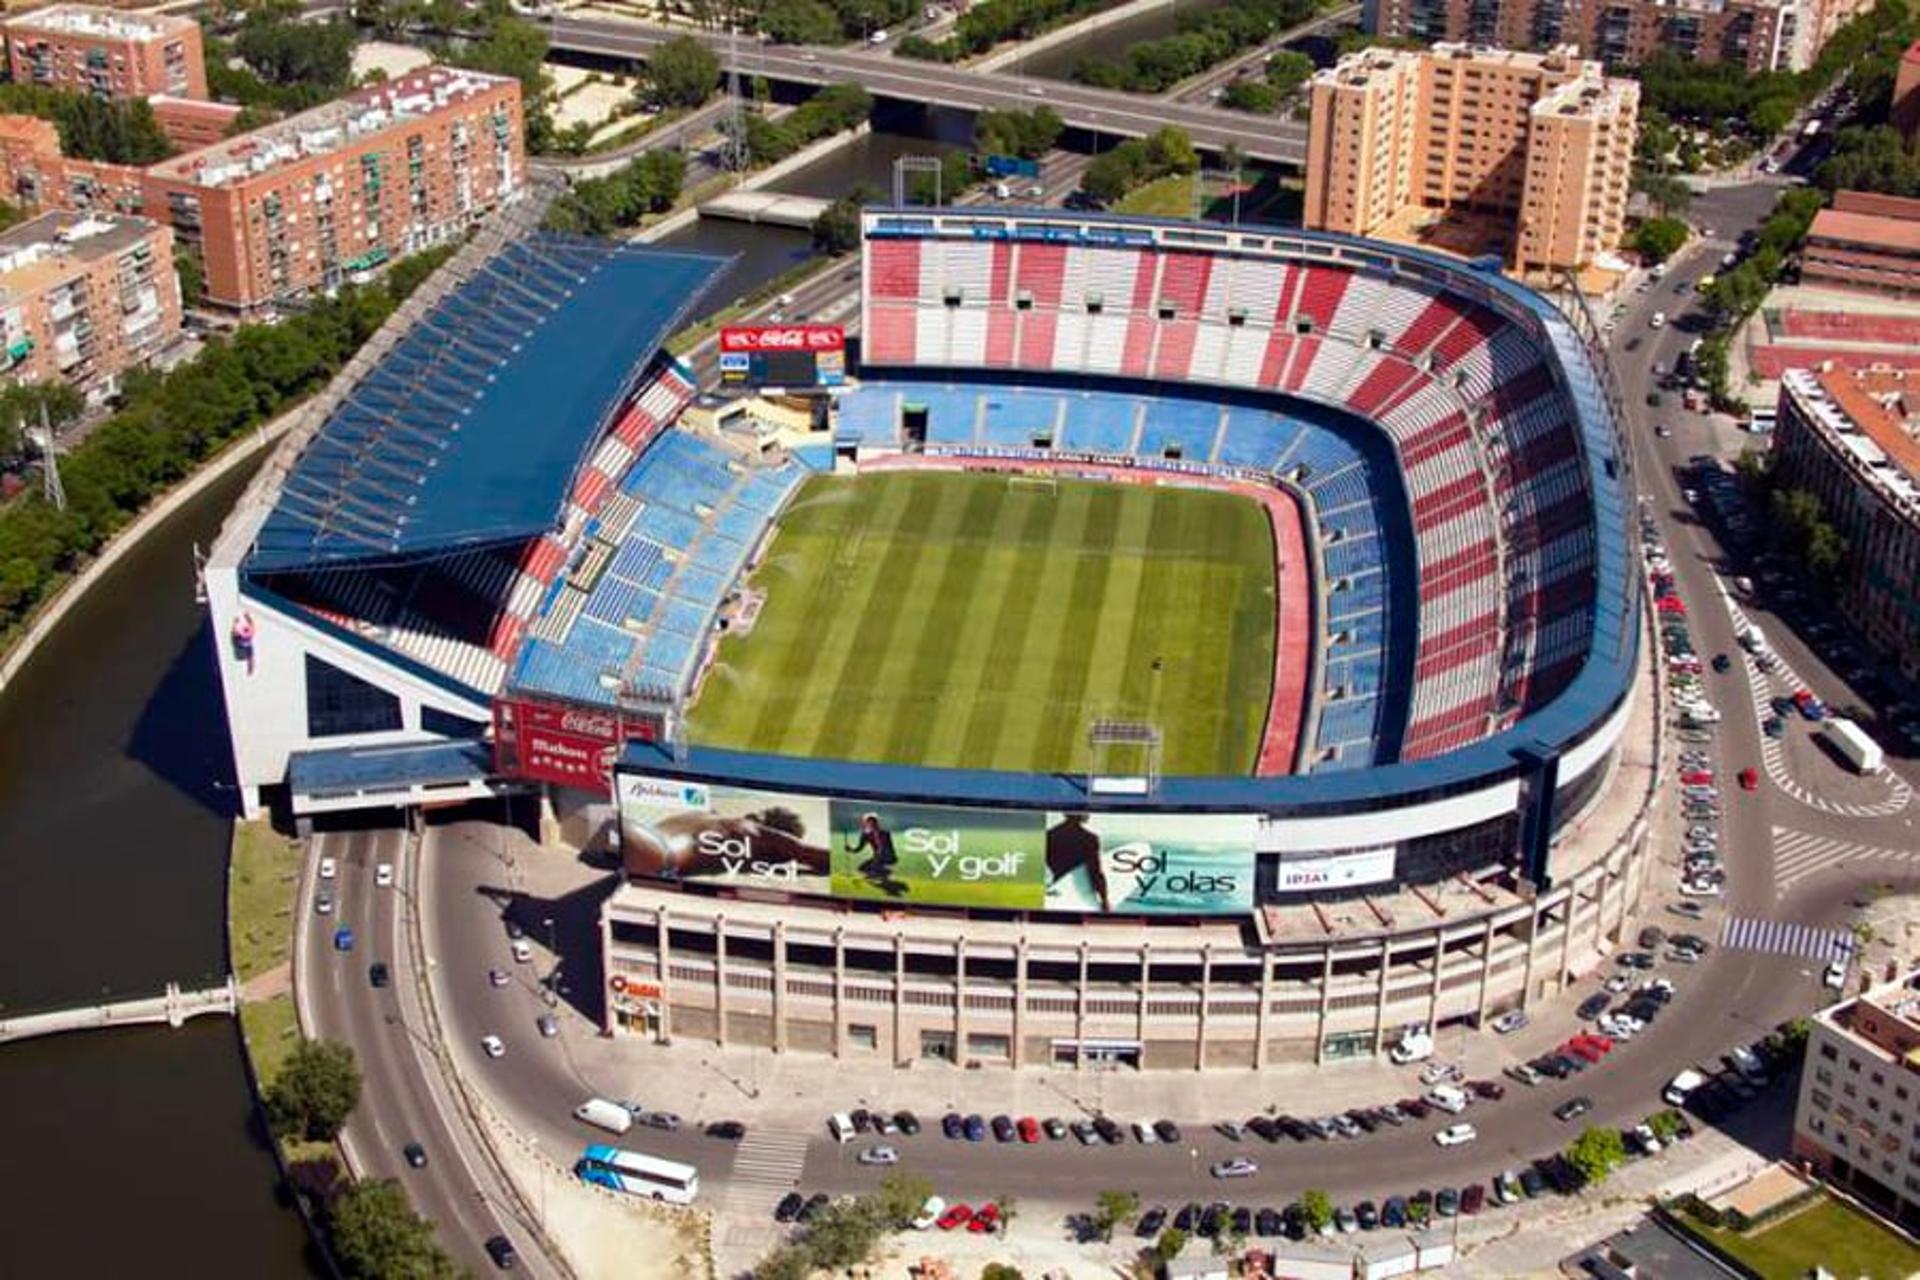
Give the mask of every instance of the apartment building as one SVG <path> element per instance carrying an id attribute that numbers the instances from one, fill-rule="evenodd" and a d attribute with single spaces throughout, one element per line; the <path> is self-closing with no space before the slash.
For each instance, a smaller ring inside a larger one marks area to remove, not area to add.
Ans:
<path id="1" fill-rule="evenodd" d="M 31 210 L 97 211 L 126 214 L 141 214 L 145 201 L 144 171 L 137 167 L 67 157 L 62 153 L 58 130 L 52 122 L 35 116 L 0 115 L 0 197 Z"/>
<path id="2" fill-rule="evenodd" d="M 1840 588 L 1840 605 L 1875 650 L 1878 661 L 1920 679 L 1920 371 L 1819 369 L 1784 372 L 1772 445 L 1781 482 L 1813 493 L 1849 547 Z"/>
<path id="3" fill-rule="evenodd" d="M 173 265 L 170 231 L 148 220 L 91 213 L 48 212 L 0 234 L 0 372 L 12 380 L 69 382 L 98 401 L 114 391 L 124 370 L 148 362 L 180 332 L 181 302 Z"/>
<path id="4" fill-rule="evenodd" d="M 1538 55 L 1443 43 L 1425 51 L 1369 49 L 1316 74 L 1310 85 L 1311 114 L 1304 221 L 1307 227 L 1365 236 L 1385 235 L 1417 210 L 1466 210 L 1512 220 L 1509 261 L 1523 276 L 1577 268 L 1618 243 L 1623 229 L 1638 104 L 1638 84 L 1605 76 L 1597 63 L 1578 59 L 1569 47 Z"/>
<path id="5" fill-rule="evenodd" d="M 117 100 L 133 100 L 162 95 L 200 100 L 208 97 L 201 32 L 194 19 L 178 16 L 129 12 L 81 5 L 59 4 L 5 20 L 4 27 L 11 78 L 18 83 L 35 84 Z"/>
<path id="6" fill-rule="evenodd" d="M 1920 1227 L 1920 970 L 1890 980 L 1813 1015 L 1791 1141 L 1794 1155 L 1811 1163 L 1822 1176 L 1871 1205 L 1910 1231 Z"/>
<path id="7" fill-rule="evenodd" d="M 157 163 L 144 172 L 144 213 L 168 224 L 203 257 L 207 302 L 244 312 L 348 278 L 388 259 L 448 239 L 525 185 L 525 166 L 519 82 L 513 78 L 430 66 L 216 145 Z"/>
<path id="8" fill-rule="evenodd" d="M 1818 212 L 1810 226 L 1802 257 L 1802 278 L 1806 283 L 1848 289 L 1902 299 L 1920 298 L 1920 200 L 1866 192 L 1836 191 L 1832 206 Z"/>
<path id="9" fill-rule="evenodd" d="M 1571 43 L 1580 55 L 1598 59 L 1610 67 L 1637 65 L 1662 47 L 1699 61 L 1733 63 L 1751 71 L 1807 69 L 1835 29 L 1868 6 L 1861 0 L 1365 0 L 1364 25 L 1369 34 L 1433 41 L 1463 41 L 1521 49 L 1544 50 Z"/>

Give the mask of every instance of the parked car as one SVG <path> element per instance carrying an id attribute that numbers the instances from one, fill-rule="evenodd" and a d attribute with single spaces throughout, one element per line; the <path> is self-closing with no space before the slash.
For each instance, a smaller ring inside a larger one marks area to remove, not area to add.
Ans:
<path id="1" fill-rule="evenodd" d="M 859 1153 L 856 1158 L 859 1164 L 874 1166 L 891 1166 L 899 1163 L 899 1153 L 896 1147 L 888 1145 L 874 1145 Z"/>
<path id="2" fill-rule="evenodd" d="M 799 1192 L 795 1191 L 786 1194 L 777 1204 L 773 1214 L 775 1221 L 783 1224 L 793 1222 L 798 1216 L 805 1204 L 805 1199 Z"/>
<path id="3" fill-rule="evenodd" d="M 1593 1106 L 1592 1100 L 1585 1096 L 1575 1096 L 1553 1109 L 1554 1117 L 1564 1123 L 1570 1122 L 1590 1112 Z"/>
<path id="4" fill-rule="evenodd" d="M 1000 1212 L 996 1203 L 988 1202 L 975 1211 L 967 1226 L 969 1232 L 979 1234 L 991 1232 L 998 1227 L 1000 1220 Z"/>
<path id="5" fill-rule="evenodd" d="M 1168 1212 L 1163 1206 L 1155 1205 L 1146 1210 L 1140 1217 L 1136 1225 L 1135 1234 L 1142 1239 L 1152 1239 L 1158 1236 L 1168 1217 Z"/>
<path id="6" fill-rule="evenodd" d="M 517 1265 L 517 1252 L 509 1239 L 504 1235 L 497 1234 L 485 1240 L 483 1248 L 498 1270 L 513 1270 Z"/>
<path id="7" fill-rule="evenodd" d="M 955 1203 L 947 1208 L 937 1220 L 937 1227 L 943 1231 L 949 1231 L 969 1223 L 973 1217 L 972 1209 L 964 1203 Z"/>
<path id="8" fill-rule="evenodd" d="M 935 1227 L 946 1210 L 947 1205 L 944 1199 L 937 1195 L 930 1195 L 923 1203 L 921 1210 L 910 1222 L 910 1227 L 915 1230 L 928 1230 Z"/>
<path id="9" fill-rule="evenodd" d="M 965 1126 L 963 1117 L 956 1112 L 949 1112 L 943 1116 L 941 1123 L 943 1136 L 950 1140 L 958 1140 L 965 1137 Z"/>
<path id="10" fill-rule="evenodd" d="M 1477 1138 L 1477 1131 L 1472 1124 L 1464 1122 L 1448 1126 L 1434 1134 L 1434 1142 L 1443 1147 L 1451 1147 L 1470 1143 Z"/>
<path id="11" fill-rule="evenodd" d="M 1512 1010 L 1497 1017 L 1491 1023 L 1492 1029 L 1498 1034 L 1507 1034 L 1520 1030 L 1529 1024 L 1528 1014 L 1521 1010 Z"/>
<path id="12" fill-rule="evenodd" d="M 1234 1157 L 1216 1162 L 1210 1168 L 1211 1176 L 1217 1179 L 1237 1179 L 1255 1176 L 1259 1170 L 1258 1163 L 1249 1157 Z"/>
<path id="13" fill-rule="evenodd" d="M 488 1034 L 482 1037 L 481 1045 L 486 1055 L 490 1058 L 498 1058 L 504 1055 L 505 1049 L 504 1043 L 498 1035 Z"/>

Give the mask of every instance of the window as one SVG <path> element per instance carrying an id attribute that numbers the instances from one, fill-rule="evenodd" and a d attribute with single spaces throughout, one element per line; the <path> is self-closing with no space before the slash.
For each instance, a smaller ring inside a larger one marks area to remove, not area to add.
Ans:
<path id="1" fill-rule="evenodd" d="M 847 1030 L 848 1037 L 854 1048 L 870 1052 L 877 1050 L 877 1028 L 871 1024 L 849 1023 Z"/>
<path id="2" fill-rule="evenodd" d="M 423 706 L 421 710 L 421 727 L 423 731 L 449 738 L 476 739 L 484 736 L 487 726 L 484 722 L 452 714 L 430 706 Z"/>
<path id="3" fill-rule="evenodd" d="M 950 1062 L 954 1061 L 954 1040 L 952 1032 L 923 1030 L 921 1036 L 920 1057 L 923 1059 Z"/>
<path id="4" fill-rule="evenodd" d="M 1871 1083 L 1876 1087 L 1884 1085 L 1884 1077 L 1881 1072 L 1875 1071 L 1870 1074 Z"/>
<path id="5" fill-rule="evenodd" d="M 309 654 L 305 658 L 306 674 L 308 735 L 315 738 L 399 730 L 402 726 L 400 703 L 396 696 Z"/>
<path id="6" fill-rule="evenodd" d="M 1005 1061 L 1010 1059 L 1010 1038 L 1006 1035 L 986 1033 L 969 1033 L 967 1037 L 967 1049 L 969 1058 L 974 1059 Z"/>
<path id="7" fill-rule="evenodd" d="M 1809 1097 L 1814 1107 L 1823 1110 L 1830 1108 L 1831 1104 L 1831 1096 L 1820 1090 L 1816 1089 L 1811 1091 Z"/>

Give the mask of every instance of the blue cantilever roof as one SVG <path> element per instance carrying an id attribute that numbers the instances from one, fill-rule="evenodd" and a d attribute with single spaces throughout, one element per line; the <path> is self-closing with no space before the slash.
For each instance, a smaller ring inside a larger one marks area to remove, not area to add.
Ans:
<path id="1" fill-rule="evenodd" d="M 533 537 L 553 525 L 590 451 L 666 336 L 715 278 L 726 259 L 542 233 L 511 242 L 411 327 L 304 445 L 256 539 L 251 568 L 268 571 L 386 562 Z"/>

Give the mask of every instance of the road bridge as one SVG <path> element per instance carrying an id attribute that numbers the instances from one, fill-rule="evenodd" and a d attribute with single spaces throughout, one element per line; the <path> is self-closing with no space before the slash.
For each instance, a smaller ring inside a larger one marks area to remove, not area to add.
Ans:
<path id="1" fill-rule="evenodd" d="M 0 1019 L 0 1044 L 73 1031 L 101 1029 L 118 1026 L 164 1024 L 177 1028 L 190 1018 L 205 1014 L 236 1015 L 239 1002 L 238 985 L 231 977 L 224 986 L 184 992 L 177 983 L 168 983 L 161 995 L 88 1005 Z"/>
<path id="2" fill-rule="evenodd" d="M 1142 138 L 1166 124 L 1181 128 L 1199 149 L 1217 153 L 1234 146 L 1248 159 L 1295 168 L 1305 165 L 1307 129 L 1298 122 L 1066 83 L 908 59 L 857 49 L 772 45 L 703 36 L 721 61 L 745 74 L 799 84 L 858 83 L 879 98 L 975 112 L 989 109 L 1024 110 L 1047 104 L 1071 127 L 1112 135 Z M 642 60 L 658 45 L 688 32 L 621 20 L 567 15 L 554 18 L 548 27 L 551 47 L 558 51 Z"/>
<path id="3" fill-rule="evenodd" d="M 784 194 L 772 191 L 733 191 L 700 204 L 701 216 L 805 229 L 811 228 L 830 203 L 820 198 Z"/>

